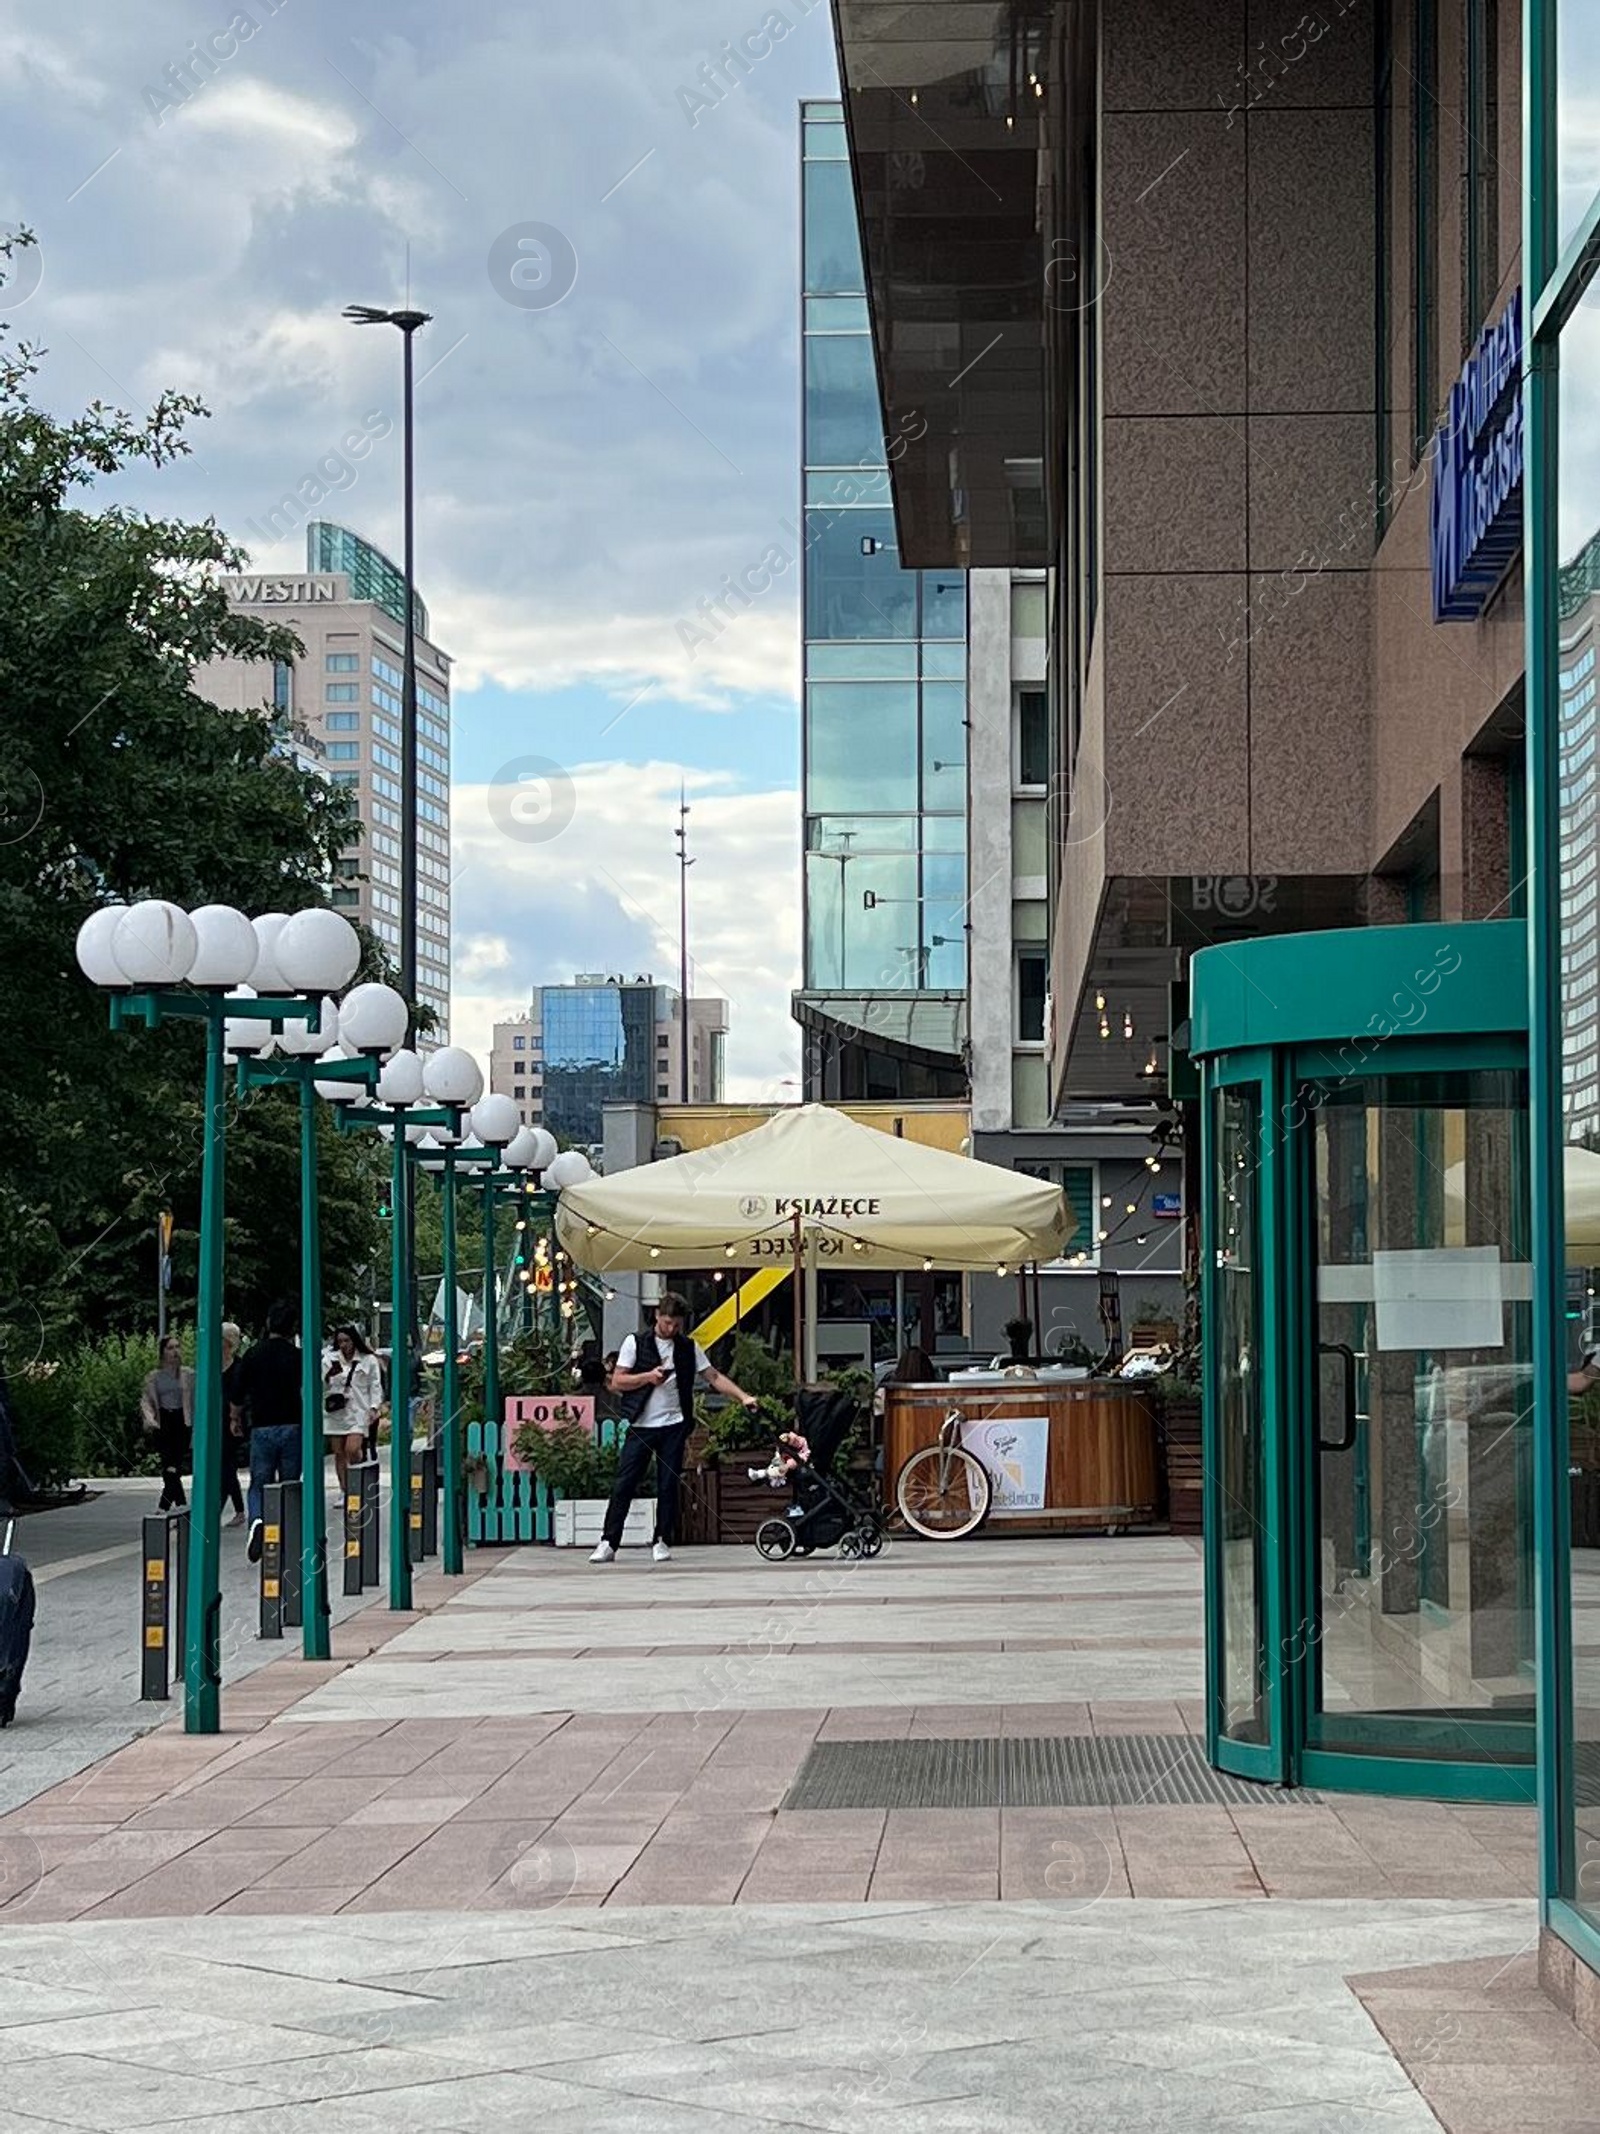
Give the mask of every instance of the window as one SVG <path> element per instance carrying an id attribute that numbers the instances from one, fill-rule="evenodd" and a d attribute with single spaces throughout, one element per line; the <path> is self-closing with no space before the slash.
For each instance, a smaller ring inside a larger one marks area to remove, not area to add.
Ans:
<path id="1" fill-rule="evenodd" d="M 1019 692 L 1018 705 L 1016 777 L 1018 786 L 1043 788 L 1047 786 L 1049 773 L 1048 722 L 1046 691 L 1027 689 Z"/>
<path id="2" fill-rule="evenodd" d="M 361 721 L 359 713 L 343 712 L 328 713 L 324 720 L 325 728 L 331 732 L 354 732 L 360 730 Z"/>
<path id="3" fill-rule="evenodd" d="M 1410 462 L 1414 468 L 1427 447 L 1437 404 L 1435 310 L 1437 291 L 1438 167 L 1437 127 L 1438 79 L 1436 0 L 1412 0 L 1411 120 L 1413 145 L 1412 249 L 1413 417 Z"/>
<path id="4" fill-rule="evenodd" d="M 274 661 L 273 674 L 273 708 L 280 713 L 286 713 L 291 709 L 293 672 L 292 666 L 288 661 Z"/>
<path id="5" fill-rule="evenodd" d="M 328 683 L 325 688 L 325 700 L 331 703 L 353 703 L 359 701 L 359 692 L 358 685 L 353 683 Z"/>
<path id="6" fill-rule="evenodd" d="M 1047 982 L 1047 959 L 1043 952 L 1031 948 L 1018 950 L 1016 957 L 1016 1039 L 1020 1043 L 1042 1044 L 1044 1040 L 1044 1017 Z"/>
<path id="7" fill-rule="evenodd" d="M 518 1034 L 513 1037 L 512 1043 L 514 1051 L 524 1051 L 526 1048 L 526 1038 L 523 1034 Z"/>
<path id="8" fill-rule="evenodd" d="M 1463 311 L 1461 337 L 1463 357 L 1472 346 L 1493 302 L 1499 283 L 1499 0 L 1466 0 L 1465 72 L 1465 212 L 1463 218 Z"/>
<path id="9" fill-rule="evenodd" d="M 332 905 L 337 909 L 353 909 L 359 907 L 360 897 L 359 890 L 335 884 L 331 896 Z"/>
<path id="10" fill-rule="evenodd" d="M 881 462 L 885 452 L 871 336 L 865 334 L 807 337 L 805 345 L 805 450 L 807 463 L 814 467 L 850 467 L 863 462 L 870 466 Z"/>
<path id="11" fill-rule="evenodd" d="M 807 688 L 807 805 L 818 812 L 852 807 L 870 811 L 911 812 L 917 808 L 917 692 L 915 684 L 880 683 L 811 683 Z"/>
<path id="12" fill-rule="evenodd" d="M 913 639 L 917 634 L 917 574 L 900 569 L 892 512 L 875 510 L 811 510 L 806 513 L 806 636 L 816 639 Z"/>
<path id="13" fill-rule="evenodd" d="M 329 743 L 327 752 L 330 760 L 347 762 L 360 759 L 361 751 L 361 744 L 350 742 Z"/>
<path id="14" fill-rule="evenodd" d="M 357 655 L 350 653 L 328 653 L 325 658 L 325 670 L 330 673 L 356 673 L 359 665 Z"/>
<path id="15" fill-rule="evenodd" d="M 1068 1257 L 1082 1250 L 1092 1260 L 1098 1258 L 1099 1201 L 1097 1165 L 1089 1164 L 1067 1164 L 1063 1168 L 1061 1181 L 1073 1222 L 1073 1231 L 1067 1245 Z"/>
<path id="16" fill-rule="evenodd" d="M 806 162 L 803 185 L 803 243 L 806 291 L 810 294 L 863 294 L 865 285 L 856 203 L 848 161 Z"/>

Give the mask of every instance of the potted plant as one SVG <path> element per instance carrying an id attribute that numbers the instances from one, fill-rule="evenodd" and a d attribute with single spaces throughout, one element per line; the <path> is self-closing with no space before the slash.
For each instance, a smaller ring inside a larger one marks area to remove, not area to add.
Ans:
<path id="1" fill-rule="evenodd" d="M 582 1423 L 575 1420 L 549 1428 L 527 1423 L 517 1430 L 512 1441 L 515 1453 L 557 1497 L 552 1524 L 554 1545 L 593 1547 L 600 1537 L 606 1505 L 615 1484 L 620 1451 L 617 1444 L 601 1444 Z M 654 1525 L 654 1500 L 638 1500 L 631 1509 L 623 1541 L 648 1541 Z"/>

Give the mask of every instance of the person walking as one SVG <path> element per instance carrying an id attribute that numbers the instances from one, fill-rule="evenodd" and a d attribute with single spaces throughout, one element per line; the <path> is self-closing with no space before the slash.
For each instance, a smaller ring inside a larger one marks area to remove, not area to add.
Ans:
<path id="1" fill-rule="evenodd" d="M 324 1355 L 322 1389 L 325 1442 L 332 1447 L 340 1492 L 345 1492 L 349 1465 L 362 1459 L 370 1430 L 375 1429 L 383 1398 L 381 1367 L 376 1356 L 355 1325 L 343 1325 L 335 1331 L 332 1349 Z"/>
<path id="2" fill-rule="evenodd" d="M 238 1475 L 240 1454 L 243 1449 L 243 1431 L 233 1422 L 234 1387 L 239 1366 L 239 1350 L 242 1338 L 239 1326 L 233 1322 L 224 1322 L 220 1330 L 222 1353 L 222 1401 L 221 1496 L 234 1510 L 229 1526 L 238 1527 L 244 1523 L 245 1511 Z"/>
<path id="3" fill-rule="evenodd" d="M 234 1418 L 242 1420 L 247 1409 L 249 1418 L 249 1468 L 247 1556 L 252 1563 L 260 1561 L 263 1543 L 263 1489 L 268 1482 L 294 1480 L 301 1476 L 301 1360 L 294 1336 L 298 1308 L 292 1300 L 275 1303 L 267 1315 L 265 1335 L 240 1361 L 232 1395 Z"/>
<path id="4" fill-rule="evenodd" d="M 176 1337 L 166 1336 L 159 1345 L 157 1366 L 145 1379 L 141 1396 L 141 1413 L 145 1431 L 158 1447 L 163 1483 L 159 1511 L 185 1507 L 187 1501 L 182 1476 L 191 1470 L 194 1378 L 193 1370 L 182 1362 L 182 1347 Z"/>
<path id="5" fill-rule="evenodd" d="M 628 1422 L 616 1483 L 607 1507 L 601 1541 L 590 1557 L 591 1564 L 611 1563 L 621 1542 L 627 1515 L 652 1457 L 656 1464 L 656 1511 L 652 1553 L 655 1563 L 670 1561 L 684 1449 L 693 1426 L 693 1394 L 698 1380 L 752 1410 L 757 1401 L 711 1364 L 706 1352 L 687 1336 L 689 1309 L 683 1296 L 667 1291 L 656 1304 L 653 1324 L 623 1340 L 611 1378 L 611 1390 L 621 1396 L 622 1411 Z"/>

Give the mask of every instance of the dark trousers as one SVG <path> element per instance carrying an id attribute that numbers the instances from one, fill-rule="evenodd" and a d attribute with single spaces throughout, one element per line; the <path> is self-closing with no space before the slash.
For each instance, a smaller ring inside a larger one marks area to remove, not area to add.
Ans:
<path id="1" fill-rule="evenodd" d="M 262 1517 L 264 1486 L 270 1482 L 293 1480 L 300 1477 L 302 1469 L 302 1448 L 301 1431 L 299 1425 L 257 1426 L 250 1432 L 250 1477 L 247 1508 L 252 1522 Z"/>
<path id="2" fill-rule="evenodd" d="M 671 1543 L 675 1536 L 679 1488 L 684 1452 L 693 1425 L 682 1423 L 646 1429 L 630 1426 L 623 1443 L 616 1485 L 608 1504 L 603 1530 L 604 1538 L 615 1548 L 620 1547 L 627 1514 L 653 1456 L 656 1463 L 656 1516 L 654 1538 Z"/>
<path id="3" fill-rule="evenodd" d="M 181 1476 L 191 1468 L 191 1435 L 181 1412 L 163 1408 L 159 1412 L 158 1447 L 164 1485 L 159 1509 L 182 1508 L 187 1502 Z"/>
<path id="4" fill-rule="evenodd" d="M 241 1447 L 240 1440 L 233 1435 L 224 1421 L 220 1490 L 221 1501 L 231 1505 L 236 1514 L 243 1517 L 244 1505 L 238 1474 L 238 1458 Z"/>

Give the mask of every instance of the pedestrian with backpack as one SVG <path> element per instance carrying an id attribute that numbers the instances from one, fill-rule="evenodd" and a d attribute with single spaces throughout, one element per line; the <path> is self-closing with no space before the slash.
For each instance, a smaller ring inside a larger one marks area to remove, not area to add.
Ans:
<path id="1" fill-rule="evenodd" d="M 694 1423 L 693 1398 L 697 1381 L 753 1410 L 758 1403 L 711 1363 L 707 1355 L 686 1333 L 690 1310 L 683 1296 L 667 1291 L 656 1305 L 652 1324 L 624 1339 L 609 1381 L 628 1423 L 615 1487 L 607 1507 L 602 1539 L 589 1560 L 597 1565 L 612 1562 L 620 1545 L 629 1509 L 652 1459 L 656 1469 L 656 1513 L 652 1552 L 655 1563 L 670 1561 L 684 1451 Z"/>

